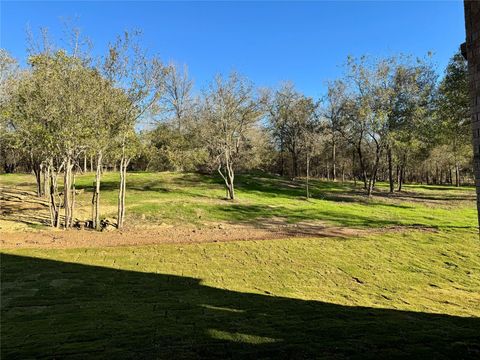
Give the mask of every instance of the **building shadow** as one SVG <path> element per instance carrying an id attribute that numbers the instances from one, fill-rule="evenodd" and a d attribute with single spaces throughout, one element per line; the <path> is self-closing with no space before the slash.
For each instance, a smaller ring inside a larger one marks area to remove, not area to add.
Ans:
<path id="1" fill-rule="evenodd" d="M 1 258 L 1 359 L 53 358 L 89 359 L 94 358 L 117 359 L 191 359 L 208 358 L 229 359 L 233 358 L 306 359 L 320 358 L 337 359 L 363 358 L 378 359 L 406 358 L 431 359 L 478 359 L 480 355 L 480 319 L 454 316 L 362 307 L 351 307 L 327 303 L 231 291 L 202 285 L 201 280 L 187 277 L 122 270 L 3 254 Z"/>

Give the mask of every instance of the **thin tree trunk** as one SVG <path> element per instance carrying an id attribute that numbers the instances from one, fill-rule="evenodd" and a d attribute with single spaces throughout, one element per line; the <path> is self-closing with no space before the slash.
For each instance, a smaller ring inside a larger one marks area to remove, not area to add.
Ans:
<path id="1" fill-rule="evenodd" d="M 226 189 L 226 195 L 227 199 L 233 200 L 235 199 L 234 180 L 235 175 L 234 172 L 233 165 L 230 159 L 230 155 L 228 150 L 225 150 L 224 156 L 225 160 L 225 175 L 222 171 L 222 162 L 220 156 L 219 159 L 217 171 L 224 181 Z"/>
<path id="2" fill-rule="evenodd" d="M 97 158 L 96 164 L 95 183 L 95 187 L 92 199 L 92 228 L 97 229 L 95 230 L 100 230 L 100 197 L 101 175 L 101 171 L 103 156 L 102 152 L 99 152 Z"/>
<path id="3" fill-rule="evenodd" d="M 460 187 L 461 183 L 460 178 L 460 169 L 458 163 L 456 163 L 455 166 L 455 185 L 456 187 Z"/>
<path id="4" fill-rule="evenodd" d="M 76 196 L 75 191 L 75 173 L 73 170 L 71 177 L 71 186 L 72 190 L 71 197 L 71 205 L 70 214 L 71 214 L 70 218 L 70 222 L 69 226 L 72 227 L 73 227 L 74 218 L 73 213 L 74 215 L 75 204 L 75 200 Z"/>
<path id="5" fill-rule="evenodd" d="M 332 159 L 333 163 L 332 174 L 332 178 L 335 183 L 336 179 L 336 144 L 335 137 L 333 137 L 332 146 Z"/>
<path id="6" fill-rule="evenodd" d="M 234 200 L 235 198 L 234 182 L 232 176 L 230 175 L 228 175 L 228 187 L 227 185 L 228 191 L 228 195 L 230 199 L 230 200 Z"/>
<path id="7" fill-rule="evenodd" d="M 117 226 L 117 228 L 121 229 L 123 225 L 123 208 L 122 210 L 123 202 L 123 178 L 124 174 L 123 169 L 123 156 L 122 158 L 119 165 L 120 177 L 120 183 L 118 203 Z"/>
<path id="8" fill-rule="evenodd" d="M 461 185 L 461 179 L 460 168 L 458 164 L 457 162 L 455 170 L 456 180 L 456 187 L 460 187 Z"/>
<path id="9" fill-rule="evenodd" d="M 381 155 L 381 148 L 377 142 L 376 151 L 375 160 L 373 168 L 368 183 L 368 191 L 367 189 L 368 196 L 371 196 L 373 192 L 374 186 L 375 186 L 378 169 Z"/>
<path id="10" fill-rule="evenodd" d="M 364 185 L 364 189 L 367 190 L 368 186 L 367 173 L 363 159 L 363 155 L 360 144 L 357 148 L 357 153 L 358 151 L 360 165 L 362 173 L 363 181 Z"/>
<path id="11" fill-rule="evenodd" d="M 284 162 L 284 153 L 282 149 L 280 156 L 281 154 L 281 164 L 280 175 L 283 177 L 285 175 L 284 168 L 285 167 Z"/>
<path id="12" fill-rule="evenodd" d="M 394 193 L 394 183 L 393 172 L 392 155 L 392 151 L 390 146 L 388 149 L 387 155 L 388 159 L 388 175 L 389 179 L 390 193 Z"/>
<path id="13" fill-rule="evenodd" d="M 124 224 L 125 210 L 125 205 L 126 183 L 126 173 L 128 165 L 130 160 L 123 155 L 120 162 L 120 183 L 118 203 L 118 207 L 117 228 L 122 229 Z"/>
<path id="14" fill-rule="evenodd" d="M 118 197 L 118 203 L 117 224 L 117 228 L 120 229 L 123 227 L 123 192 L 124 188 L 123 186 L 124 178 L 123 165 L 124 159 L 122 156 L 119 167 L 120 177 L 120 181 Z"/>
<path id="15" fill-rule="evenodd" d="M 60 215 L 59 217 L 60 210 L 60 206 L 56 200 L 58 186 L 57 185 L 57 177 L 61 167 L 55 170 L 54 167 L 53 159 L 50 159 L 48 165 L 49 185 L 49 189 L 48 193 L 49 197 L 49 205 L 51 220 L 51 226 L 58 228 L 60 225 Z"/>
<path id="16" fill-rule="evenodd" d="M 43 179 L 43 197 L 47 198 L 48 200 L 49 183 L 48 185 L 49 179 L 49 166 L 47 162 L 46 164 L 44 164 L 42 169 Z"/>
<path id="17" fill-rule="evenodd" d="M 306 196 L 308 200 L 310 198 L 309 189 L 309 166 L 310 160 L 308 151 L 307 150 L 306 161 Z"/>
<path id="18" fill-rule="evenodd" d="M 37 162 L 32 160 L 31 165 L 32 163 L 32 169 L 34 173 L 36 181 L 36 189 L 37 197 L 41 197 L 42 195 L 41 173 L 41 165 Z"/>
<path id="19" fill-rule="evenodd" d="M 298 176 L 298 161 L 296 151 L 292 152 L 292 156 L 293 174 L 293 178 L 299 177 Z"/>
<path id="20" fill-rule="evenodd" d="M 63 193 L 64 199 L 64 226 L 66 230 L 69 227 L 71 214 L 70 212 L 71 208 L 70 203 L 71 179 L 71 168 L 72 168 L 70 155 L 67 155 L 65 160 L 64 183 Z"/>
<path id="21" fill-rule="evenodd" d="M 356 160 L 355 151 L 352 151 L 352 175 L 355 188 L 357 185 L 357 180 L 355 168 L 356 168 Z"/>
<path id="22" fill-rule="evenodd" d="M 227 181 L 229 183 L 227 184 L 229 195 L 230 200 L 234 200 L 235 199 L 234 180 L 234 171 L 232 162 L 231 160 L 229 152 L 227 157 L 226 158 Z"/>
<path id="23" fill-rule="evenodd" d="M 403 169 L 403 164 L 401 164 L 399 169 L 398 186 L 398 191 L 401 192 L 402 190 L 404 172 Z"/>

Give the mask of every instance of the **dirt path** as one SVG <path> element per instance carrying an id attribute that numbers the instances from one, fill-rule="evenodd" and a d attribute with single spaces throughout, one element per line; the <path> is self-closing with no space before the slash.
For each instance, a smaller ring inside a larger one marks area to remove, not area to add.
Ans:
<path id="1" fill-rule="evenodd" d="M 254 226 L 223 224 L 212 224 L 200 228 L 194 227 L 183 227 L 163 225 L 146 229 L 128 229 L 121 231 L 107 231 L 99 232 L 87 230 L 47 230 L 35 232 L 0 232 L 0 248 L 68 248 L 101 247 L 156 244 L 169 243 L 193 243 L 216 242 L 247 240 L 260 240 L 277 239 L 293 237 L 335 237 L 342 238 L 362 235 L 366 233 L 366 230 L 332 227 L 310 223 L 286 224 L 279 220 L 269 220 L 269 223 L 260 223 Z"/>

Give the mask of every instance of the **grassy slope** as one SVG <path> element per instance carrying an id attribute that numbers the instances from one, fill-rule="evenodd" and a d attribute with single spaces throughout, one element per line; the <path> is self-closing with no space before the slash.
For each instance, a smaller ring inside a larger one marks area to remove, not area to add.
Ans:
<path id="1" fill-rule="evenodd" d="M 246 175 L 237 177 L 237 190 L 238 200 L 234 202 L 223 201 L 225 193 L 219 180 L 215 178 L 192 174 L 158 173 L 133 173 L 128 175 L 127 208 L 127 215 L 137 223 L 143 218 L 152 223 L 197 224 L 212 221 L 251 222 L 256 220 L 283 217 L 290 222 L 320 220 L 331 224 L 352 227 L 419 226 L 433 227 L 445 229 L 472 228 L 476 226 L 476 214 L 474 204 L 474 193 L 471 188 L 464 188 L 425 186 L 405 186 L 406 191 L 400 199 L 392 199 L 387 196 L 386 185 L 380 184 L 379 196 L 369 199 L 364 196 L 359 188 L 354 188 L 350 182 L 346 184 L 318 181 L 312 181 L 311 192 L 314 198 L 306 201 L 304 197 L 305 191 L 302 182 L 291 182 L 280 178 Z M 106 173 L 103 178 L 101 198 L 104 214 L 113 217 L 116 211 L 118 176 L 113 173 Z M 90 216 L 90 201 L 93 175 L 89 174 L 77 177 L 77 187 L 87 191 L 76 199 L 80 208 L 77 215 L 86 219 Z M 33 189 L 33 177 L 29 175 L 1 175 L 0 185 L 7 186 L 16 185 L 25 188 Z"/>
<path id="2" fill-rule="evenodd" d="M 254 176 L 241 176 L 238 202 L 230 203 L 221 200 L 223 192 L 212 178 L 193 175 L 163 174 L 130 174 L 130 213 L 134 217 L 147 210 L 154 221 L 185 222 L 229 220 L 246 221 L 274 216 L 294 221 L 319 219 L 344 226 L 422 225 L 436 227 L 437 231 L 392 231 L 347 239 L 298 239 L 205 244 L 57 250 L 3 250 L 1 266 L 2 285 L 2 358 L 26 358 L 41 353 L 49 357 L 171 358 L 230 357 L 311 358 L 320 354 L 327 358 L 479 358 L 480 351 L 480 243 L 474 229 L 475 217 L 472 189 L 411 186 L 402 199 L 391 199 L 380 196 L 370 200 L 358 195 L 350 186 L 315 181 L 315 199 L 308 202 L 301 198 L 304 190 L 280 179 L 266 178 L 260 184 Z M 103 198 L 106 204 L 115 205 L 114 176 L 107 173 Z M 16 183 L 22 178 L 2 176 L 1 184 Z M 91 177 L 82 177 L 79 184 L 91 184 Z"/>
<path id="3" fill-rule="evenodd" d="M 24 358 L 40 353 L 52 357 L 76 356 L 80 358 L 93 355 L 114 357 L 118 352 L 127 357 L 172 357 L 176 358 L 265 356 L 274 358 L 331 355 L 333 359 L 354 356 L 378 358 L 414 356 L 420 358 L 473 358 L 479 354 L 480 334 L 480 263 L 478 240 L 475 235 L 463 233 L 452 235 L 412 232 L 397 236 L 374 236 L 344 240 L 322 239 L 301 239 L 246 242 L 91 249 L 6 251 L 2 256 L 2 357 Z"/>

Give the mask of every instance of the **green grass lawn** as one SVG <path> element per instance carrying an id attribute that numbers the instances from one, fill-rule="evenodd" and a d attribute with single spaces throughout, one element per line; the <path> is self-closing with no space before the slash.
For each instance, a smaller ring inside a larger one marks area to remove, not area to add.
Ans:
<path id="1" fill-rule="evenodd" d="M 190 174 L 157 174 L 129 173 L 128 208 L 129 220 L 137 224 L 147 212 L 146 222 L 197 225 L 208 221 L 255 222 L 276 218 L 291 222 L 316 221 L 347 227 L 374 228 L 372 232 L 361 236 L 186 244 L 167 244 L 131 247 L 106 247 L 82 249 L 1 249 L 1 359 L 49 358 L 182 359 L 214 358 L 327 359 L 367 358 L 480 359 L 480 241 L 476 232 L 476 218 L 473 189 L 435 186 L 406 186 L 406 192 L 390 198 L 383 183 L 376 196 L 368 200 L 354 185 L 313 181 L 314 200 L 305 200 L 302 183 L 261 175 L 239 176 L 238 201 L 223 201 L 224 192 L 217 178 Z M 102 198 L 106 209 L 115 206 L 117 176 L 106 173 Z M 31 189 L 33 179 L 28 175 L 2 175 L 0 185 Z M 79 185 L 87 190 L 92 181 L 91 175 L 79 176 Z M 88 206 L 89 192 L 80 196 L 80 206 Z"/>
<path id="2" fill-rule="evenodd" d="M 282 178 L 263 175 L 239 175 L 236 182 L 238 199 L 233 202 L 224 200 L 225 191 L 219 178 L 194 174 L 167 173 L 128 173 L 127 192 L 127 222 L 138 224 L 144 220 L 149 223 L 184 224 L 201 224 L 214 221 L 243 222 L 248 223 L 276 218 L 283 218 L 288 222 L 311 221 L 319 221 L 338 226 L 375 228 L 396 226 L 413 227 L 430 227 L 443 229 L 474 228 L 476 224 L 475 194 L 473 188 L 464 187 L 458 188 L 445 186 L 405 185 L 405 191 L 394 197 L 388 197 L 387 184 L 379 184 L 379 190 L 373 198 L 366 197 L 360 187 L 355 188 L 352 183 L 337 183 L 315 180 L 311 181 L 312 199 L 306 200 L 303 181 L 292 182 Z M 113 217 L 116 213 L 118 178 L 117 173 L 106 173 L 103 177 L 101 199 L 104 216 Z M 93 181 L 93 173 L 77 177 L 77 188 L 86 190 L 77 199 L 78 210 L 76 215 L 87 220 L 91 213 L 90 206 Z M 0 175 L 0 186 L 15 186 L 25 189 L 35 189 L 32 175 L 15 175 Z"/>
<path id="3" fill-rule="evenodd" d="M 187 245 L 165 245 L 134 247 L 56 250 L 7 250 L 2 254 L 2 358 L 32 358 L 40 354 L 47 358 L 221 358 L 407 358 L 477 358 L 480 353 L 480 255 L 478 237 L 470 233 L 446 234 L 412 232 L 408 234 L 345 239 L 297 239 Z"/>

